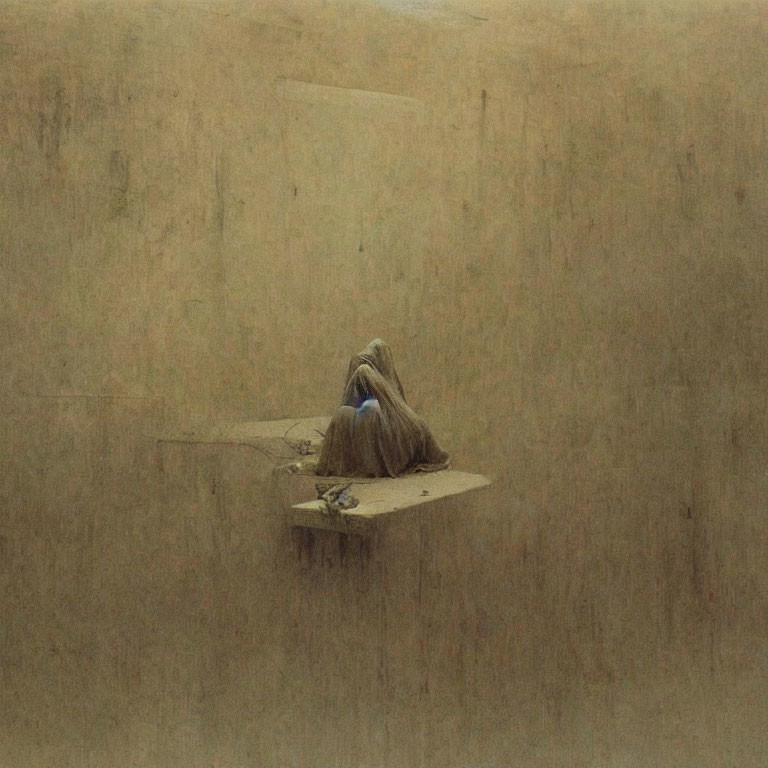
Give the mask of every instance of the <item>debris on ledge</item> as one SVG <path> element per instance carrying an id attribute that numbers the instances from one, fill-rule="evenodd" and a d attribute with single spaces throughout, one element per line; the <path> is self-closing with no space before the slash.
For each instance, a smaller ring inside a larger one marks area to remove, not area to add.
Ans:
<path id="1" fill-rule="evenodd" d="M 292 505 L 288 511 L 288 521 L 290 525 L 343 532 L 366 536 L 371 535 L 377 523 L 397 519 L 412 512 L 418 512 L 423 505 L 480 489 L 489 485 L 491 481 L 484 476 L 451 470 L 425 473 L 415 473 L 395 478 L 369 478 L 349 481 L 343 485 L 353 492 L 358 504 L 350 509 L 339 508 L 330 513 L 326 502 L 323 498 Z"/>

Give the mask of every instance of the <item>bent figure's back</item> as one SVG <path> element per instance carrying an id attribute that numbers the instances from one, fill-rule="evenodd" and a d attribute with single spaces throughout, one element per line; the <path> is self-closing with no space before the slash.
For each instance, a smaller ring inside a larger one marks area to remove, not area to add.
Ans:
<path id="1" fill-rule="evenodd" d="M 377 338 L 351 360 L 341 406 L 333 416 L 326 433 L 316 471 L 318 475 L 351 476 L 395 476 L 414 470 L 433 471 L 448 466 L 448 455 L 440 448 L 427 425 L 406 403 L 402 386 L 396 372 L 391 351 L 388 344 Z"/>

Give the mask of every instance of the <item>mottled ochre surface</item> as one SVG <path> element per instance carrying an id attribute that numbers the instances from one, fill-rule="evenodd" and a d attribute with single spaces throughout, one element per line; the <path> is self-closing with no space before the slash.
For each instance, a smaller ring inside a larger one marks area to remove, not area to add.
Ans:
<path id="1" fill-rule="evenodd" d="M 0 767 L 33 768 L 761 768 L 768 764 L 768 258 L 768 3 L 675 0 L 622 2 L 550 1 L 91 0 L 0 1 L 0 429 Z M 481 501 L 436 507 L 426 518 L 389 527 L 373 544 L 344 540 L 334 533 L 290 534 L 275 511 L 288 492 L 272 480 L 271 458 L 248 445 L 156 441 L 227 423 L 332 414 L 350 355 L 376 335 L 391 343 L 408 398 L 461 470 L 493 478 Z"/>

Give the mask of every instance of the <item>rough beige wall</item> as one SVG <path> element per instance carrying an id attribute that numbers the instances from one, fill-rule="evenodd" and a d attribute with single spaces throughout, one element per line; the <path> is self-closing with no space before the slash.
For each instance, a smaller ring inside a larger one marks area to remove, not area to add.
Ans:
<path id="1" fill-rule="evenodd" d="M 0 5 L 0 254 L 3 408 L 0 675 L 0 761 L 8 765 L 585 766 L 764 766 L 768 757 L 766 506 L 768 331 L 768 136 L 768 6 L 763 2 L 512 3 L 130 2 L 19 2 Z M 213 476 L 232 489 L 223 515 L 268 513 L 247 495 L 259 489 L 245 457 L 186 453 L 172 472 L 153 449 L 159 433 L 218 421 L 327 413 L 335 402 L 348 356 L 376 334 L 393 344 L 409 396 L 463 468 L 490 474 L 496 482 L 477 514 L 434 514 L 421 531 L 405 526 L 368 556 L 374 570 L 329 569 L 339 542 L 329 539 L 303 556 L 277 527 L 228 561 L 204 535 L 186 556 L 173 534 L 184 498 L 199 514 Z M 413 573 L 427 574 L 428 608 L 415 608 Z M 346 667 L 342 651 L 358 637 L 364 650 Z M 380 654 L 376 675 L 366 663 L 367 651 Z"/>

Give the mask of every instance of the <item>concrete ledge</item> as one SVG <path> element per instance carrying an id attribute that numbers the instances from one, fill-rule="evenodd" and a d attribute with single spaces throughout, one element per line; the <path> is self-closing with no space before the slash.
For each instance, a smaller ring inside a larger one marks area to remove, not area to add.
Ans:
<path id="1" fill-rule="evenodd" d="M 261 421 L 226 423 L 194 431 L 171 434 L 161 437 L 158 442 L 163 443 L 240 445 L 250 446 L 262 452 L 276 464 L 282 464 L 318 454 L 324 433 L 330 420 L 328 416 L 293 418 L 270 421 Z"/>
<path id="2" fill-rule="evenodd" d="M 396 478 L 357 478 L 323 477 L 313 473 L 330 416 L 314 417 L 221 424 L 205 429 L 169 435 L 159 439 L 160 444 L 174 444 L 221 446 L 248 446 L 259 452 L 271 465 L 272 501 L 270 514 L 286 517 L 288 525 L 357 534 L 365 536 L 371 535 L 379 523 L 394 521 L 402 516 L 415 514 L 434 502 L 478 490 L 489 485 L 490 481 L 484 476 L 451 470 L 415 473 Z M 323 502 L 317 500 L 316 484 L 333 484 L 352 482 L 350 492 L 360 501 L 357 507 L 337 513 L 328 513 Z M 264 473 L 263 464 L 254 465 L 254 473 Z"/>
<path id="3" fill-rule="evenodd" d="M 291 525 L 366 535 L 370 535 L 378 523 L 395 519 L 407 514 L 418 513 L 424 505 L 477 490 L 490 485 L 490 480 L 484 476 L 450 470 L 444 470 L 431 473 L 417 473 L 396 478 L 351 478 L 346 481 L 354 483 L 350 490 L 359 500 L 359 505 L 353 509 L 333 514 L 326 512 L 323 502 L 316 500 L 292 505 L 288 511 L 288 520 Z M 317 477 L 317 481 L 322 482 L 324 478 Z"/>

